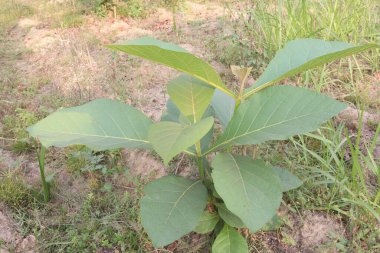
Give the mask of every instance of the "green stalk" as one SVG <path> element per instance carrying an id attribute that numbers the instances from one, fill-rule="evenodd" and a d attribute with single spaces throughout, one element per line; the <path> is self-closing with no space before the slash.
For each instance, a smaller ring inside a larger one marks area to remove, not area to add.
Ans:
<path id="1" fill-rule="evenodd" d="M 200 177 L 203 181 L 205 178 L 205 173 L 203 161 L 204 158 L 202 157 L 197 157 L 197 160 L 199 172 Z"/>
<path id="2" fill-rule="evenodd" d="M 50 187 L 46 180 L 45 175 L 44 166 L 45 162 L 45 158 L 46 148 L 43 146 L 41 146 L 41 149 L 39 154 L 37 150 L 37 156 L 39 164 L 40 172 L 41 179 L 44 193 L 44 201 L 47 202 L 50 200 Z"/>
<path id="3" fill-rule="evenodd" d="M 203 180 L 205 179 L 205 175 L 204 164 L 203 162 L 204 156 L 202 156 L 201 151 L 201 146 L 200 141 L 198 141 L 195 146 L 196 148 L 197 161 L 198 165 L 199 173 L 201 179 Z M 194 120 L 196 123 L 195 117 Z"/>

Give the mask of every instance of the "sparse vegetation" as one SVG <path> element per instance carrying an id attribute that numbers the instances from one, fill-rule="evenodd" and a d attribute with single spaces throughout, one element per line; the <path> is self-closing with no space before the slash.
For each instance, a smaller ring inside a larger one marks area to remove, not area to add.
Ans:
<path id="1" fill-rule="evenodd" d="M 262 73 L 278 49 L 283 47 L 290 40 L 309 37 L 347 42 L 352 44 L 379 43 L 380 8 L 376 1 L 364 0 L 320 1 L 174 1 L 117 1 L 89 0 L 47 1 L 0 0 L 0 217 L 7 217 L 18 233 L 16 242 L 4 237 L 2 221 L 0 218 L 0 251 L 28 252 L 19 245 L 22 239 L 31 239 L 28 248 L 41 252 L 153 252 L 153 246 L 141 224 L 139 200 L 143 197 L 144 186 L 156 178 L 171 174 L 195 178 L 197 163 L 183 155 L 176 156 L 167 168 L 161 165 L 159 155 L 151 151 L 119 151 L 95 152 L 82 147 L 47 150 L 45 158 L 45 171 L 47 180 L 52 182 L 51 202 L 44 203 L 36 155 L 39 145 L 28 138 L 25 128 L 60 108 L 80 105 L 100 97 L 115 98 L 137 108 L 154 121 L 158 121 L 166 108 L 166 83 L 177 75 L 173 70 L 129 56 L 111 52 L 102 46 L 147 35 L 177 44 L 214 66 L 231 91 L 239 92 L 239 78 L 233 74 L 229 65 L 241 65 L 252 68 L 245 86 L 252 85 Z M 268 228 L 254 234 L 245 229 L 237 230 L 248 242 L 249 252 L 379 252 L 379 211 L 380 207 L 379 174 L 379 114 L 380 110 L 379 75 L 380 50 L 371 50 L 352 57 L 342 59 L 283 80 L 281 84 L 300 86 L 325 94 L 349 105 L 347 110 L 312 133 L 295 136 L 288 140 L 233 147 L 230 151 L 266 161 L 272 165 L 285 168 L 305 182 L 298 190 L 285 192 L 277 220 Z M 167 252 L 210 252 L 215 233 L 200 235 L 191 233 L 158 251 Z M 178 34 L 173 29 L 173 9 L 169 4 L 181 2 L 175 15 Z M 214 134 L 219 134 L 223 131 L 217 127 Z"/>
<path id="2" fill-rule="evenodd" d="M 38 196 L 36 192 L 24 183 L 22 179 L 21 180 L 19 176 L 9 171 L 7 172 L 2 172 L 0 175 L 0 201 L 12 208 L 17 209 L 24 209 L 31 206 L 35 205 L 38 201 Z"/>

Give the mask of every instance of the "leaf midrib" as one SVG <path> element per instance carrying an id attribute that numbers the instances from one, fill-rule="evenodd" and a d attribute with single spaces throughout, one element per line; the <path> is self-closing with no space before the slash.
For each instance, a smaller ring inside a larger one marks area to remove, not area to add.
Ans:
<path id="1" fill-rule="evenodd" d="M 177 67 L 173 67 L 168 64 L 167 64 L 160 62 L 158 63 L 168 67 L 173 68 L 180 71 L 188 74 L 197 78 L 202 81 L 203 81 L 229 95 L 235 99 L 236 95 L 227 89 L 222 86 L 223 84 L 220 79 L 221 84 L 218 84 L 210 80 L 206 80 L 206 79 L 198 75 L 185 70 L 183 68 Z M 175 51 L 174 52 L 187 55 L 195 58 L 202 61 L 205 64 L 211 68 L 217 74 L 218 74 L 211 65 L 210 65 L 199 58 L 187 52 L 183 52 Z M 165 50 L 171 52 L 173 51 L 171 50 L 163 49 L 163 48 L 151 45 L 149 45 L 149 46 L 157 48 L 161 50 Z M 141 51 L 135 49 L 135 51 L 137 51 L 141 53 Z M 134 46 L 139 47 L 136 45 L 128 45 L 130 46 Z M 118 45 L 112 46 L 118 48 Z M 205 76 L 208 76 L 207 72 Z M 175 57 L 178 59 L 177 55 Z M 204 71 L 203 67 L 202 70 Z M 121 45 L 119 45 L 119 46 L 123 46 Z"/>
<path id="2" fill-rule="evenodd" d="M 107 135 L 102 135 L 88 134 L 71 132 L 61 131 L 56 131 L 40 129 L 39 131 L 42 132 L 44 132 L 58 134 L 63 134 L 74 135 L 78 135 L 88 137 L 108 138 L 114 139 L 118 139 L 132 141 L 148 143 L 150 143 L 149 141 L 141 139 L 136 139 L 125 137 L 119 137 Z"/>
<path id="3" fill-rule="evenodd" d="M 177 207 L 177 206 L 179 202 L 192 187 L 201 182 L 199 179 L 198 181 L 197 181 L 192 184 L 184 191 L 183 192 L 174 203 L 173 207 L 171 209 L 167 218 L 165 222 L 165 224 L 168 223 L 169 220 L 174 210 L 175 209 L 177 208 L 179 210 Z"/>
<path id="4" fill-rule="evenodd" d="M 314 114 L 315 113 L 309 113 L 307 114 L 306 114 L 296 117 L 269 125 L 264 126 L 258 129 L 256 129 L 252 131 L 248 131 L 240 135 L 234 137 L 225 141 L 224 141 L 217 145 L 213 147 L 207 151 L 203 154 L 201 155 L 205 155 L 213 151 L 219 147 L 227 144 L 239 138 L 262 130 L 268 128 L 281 124 L 285 123 L 289 121 L 296 120 L 300 118 L 310 116 Z"/>
<path id="5" fill-rule="evenodd" d="M 234 155 L 229 154 L 229 155 L 232 159 L 234 163 L 240 178 L 241 184 L 243 187 L 244 192 L 244 196 L 247 202 L 248 206 L 249 206 L 250 201 L 248 195 L 247 189 L 246 188 L 245 183 L 242 176 L 239 165 L 237 164 L 236 159 L 232 156 Z"/>

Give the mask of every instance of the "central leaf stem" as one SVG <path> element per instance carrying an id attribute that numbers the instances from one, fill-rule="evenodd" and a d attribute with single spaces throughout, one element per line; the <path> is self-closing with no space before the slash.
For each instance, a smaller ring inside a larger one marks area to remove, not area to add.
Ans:
<path id="1" fill-rule="evenodd" d="M 201 145 L 199 140 L 196 144 L 197 161 L 198 165 L 199 173 L 201 179 L 203 180 L 205 177 L 205 175 L 203 163 L 203 158 L 201 152 Z"/>
<path id="2" fill-rule="evenodd" d="M 197 160 L 199 172 L 200 177 L 203 181 L 205 178 L 205 172 L 204 168 L 203 157 L 197 157 Z"/>

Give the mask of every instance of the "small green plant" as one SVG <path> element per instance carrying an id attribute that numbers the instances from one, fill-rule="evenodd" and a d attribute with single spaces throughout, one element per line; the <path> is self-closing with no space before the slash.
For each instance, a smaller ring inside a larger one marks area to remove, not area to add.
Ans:
<path id="1" fill-rule="evenodd" d="M 246 79 L 252 69 L 233 67 L 234 74 L 238 76 L 241 82 L 236 92 L 225 85 L 216 71 L 208 64 L 178 46 L 149 38 L 142 38 L 121 44 L 109 45 L 110 48 L 144 58 L 173 68 L 186 73 L 169 82 L 168 91 L 170 98 L 167 104 L 167 111 L 156 124 L 138 110 L 121 102 L 108 99 L 99 99 L 80 106 L 59 110 L 28 129 L 29 133 L 46 146 L 64 147 L 75 144 L 81 144 L 95 150 L 122 148 L 149 149 L 158 153 L 166 165 L 178 154 L 185 153 L 193 157 L 198 166 L 198 180 L 171 175 L 157 179 L 145 186 L 144 195 L 140 202 L 142 225 L 157 248 L 169 244 L 190 232 L 207 233 L 214 231 L 216 237 L 212 247 L 212 252 L 249 252 L 245 238 L 235 229 L 245 227 L 253 233 L 276 222 L 276 211 L 280 205 L 283 192 L 299 187 L 303 183 L 288 171 L 269 164 L 262 160 L 239 155 L 230 148 L 234 145 L 250 145 L 272 140 L 283 140 L 297 134 L 303 134 L 314 130 L 346 107 L 346 105 L 324 95 L 303 88 L 287 85 L 271 86 L 277 82 L 298 73 L 348 55 L 379 47 L 376 43 L 356 46 L 341 42 L 330 42 L 313 39 L 293 40 L 277 53 L 264 72 L 252 87 L 245 88 Z M 222 133 L 214 138 L 213 133 L 218 126 Z M 218 120 L 219 124 L 215 124 L 214 115 Z"/>

